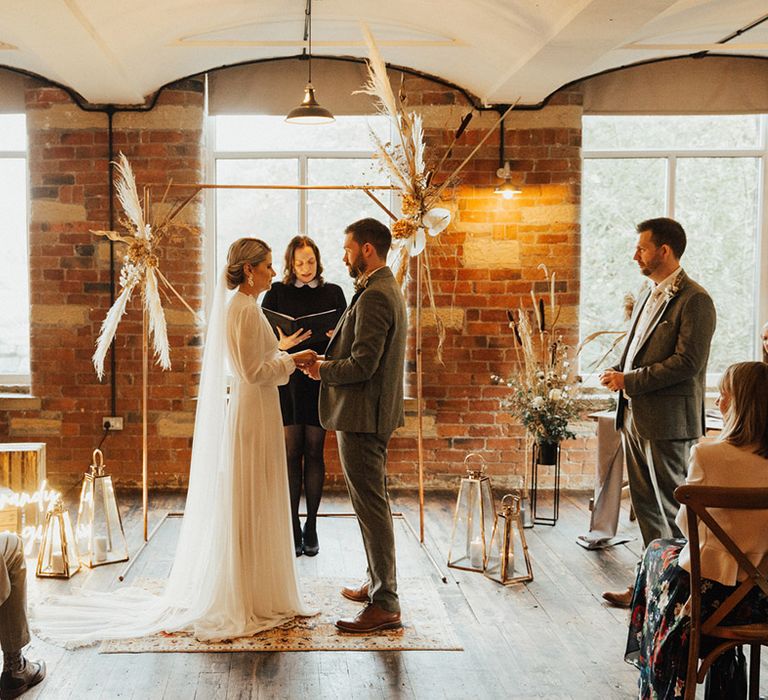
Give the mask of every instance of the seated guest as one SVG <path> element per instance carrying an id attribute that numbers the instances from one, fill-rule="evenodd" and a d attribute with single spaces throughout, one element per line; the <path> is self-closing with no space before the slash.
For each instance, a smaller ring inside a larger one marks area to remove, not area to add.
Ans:
<path id="1" fill-rule="evenodd" d="M 640 668 L 639 698 L 667 698 L 682 697 L 685 688 L 690 622 L 688 602 L 690 591 L 690 551 L 685 539 L 651 541 L 644 555 L 634 587 L 631 619 L 625 659 Z M 692 450 L 686 483 L 699 485 L 768 488 L 768 365 L 761 362 L 744 362 L 727 367 L 721 382 L 718 405 L 723 415 L 724 429 L 715 442 L 697 444 Z M 699 524 L 702 578 L 707 579 L 702 587 L 702 617 L 708 617 L 745 577 L 738 564 L 705 525 Z M 740 513 L 720 509 L 717 516 L 718 522 L 756 566 L 768 560 L 768 511 Z M 768 598 L 754 588 L 722 624 L 734 625 L 768 621 Z M 678 513 L 677 524 L 687 537 L 685 507 Z"/>
<path id="2" fill-rule="evenodd" d="M 4 700 L 20 696 L 27 690 L 41 682 L 45 676 L 45 662 L 31 662 L 22 655 L 22 650 L 30 641 L 26 612 L 26 569 L 22 544 L 20 538 L 14 533 L 0 531 L 0 645 L 3 655 L 3 670 L 0 679 L 0 699 Z"/>

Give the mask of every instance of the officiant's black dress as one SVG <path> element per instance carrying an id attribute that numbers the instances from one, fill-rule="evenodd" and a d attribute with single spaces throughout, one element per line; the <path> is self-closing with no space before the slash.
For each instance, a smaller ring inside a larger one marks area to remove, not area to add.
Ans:
<path id="1" fill-rule="evenodd" d="M 308 285 L 299 287 L 278 282 L 274 282 L 263 298 L 261 307 L 294 317 L 302 316 L 337 309 L 343 311 L 346 307 L 346 301 L 341 287 L 331 283 L 325 283 L 314 288 Z M 318 411 L 319 382 L 314 381 L 299 371 L 292 374 L 288 384 L 279 387 L 281 410 L 284 425 L 307 425 L 320 426 Z M 307 349 L 312 349 L 323 355 L 329 340 L 327 336 L 313 337 L 287 351 L 291 353 Z"/>

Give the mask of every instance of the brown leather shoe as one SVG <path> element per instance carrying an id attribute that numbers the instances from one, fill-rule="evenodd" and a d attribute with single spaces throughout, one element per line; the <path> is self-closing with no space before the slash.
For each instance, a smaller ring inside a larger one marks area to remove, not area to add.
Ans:
<path id="1" fill-rule="evenodd" d="M 354 602 L 369 603 L 369 587 L 368 583 L 365 583 L 358 587 L 358 588 L 342 587 L 341 592 L 342 596 Z"/>
<path id="2" fill-rule="evenodd" d="M 394 629 L 402 627 L 400 612 L 388 612 L 375 603 L 370 603 L 353 619 L 342 619 L 337 621 L 335 626 L 342 631 L 352 633 L 367 633 L 389 629 Z"/>
<path id="3" fill-rule="evenodd" d="M 625 591 L 617 592 L 607 591 L 602 594 L 602 597 L 610 604 L 616 607 L 625 608 L 630 608 L 633 595 L 634 587 L 630 585 Z"/>

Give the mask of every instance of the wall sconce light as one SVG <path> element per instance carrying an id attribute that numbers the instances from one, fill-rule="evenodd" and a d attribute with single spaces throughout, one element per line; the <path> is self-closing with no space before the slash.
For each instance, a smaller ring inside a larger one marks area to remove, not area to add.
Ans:
<path id="1" fill-rule="evenodd" d="M 516 195 L 521 193 L 521 190 L 513 185 L 510 181 L 512 176 L 509 161 L 505 161 L 504 166 L 495 171 L 497 176 L 505 181 L 494 190 L 494 193 L 501 196 L 505 199 L 510 200 Z"/>
<path id="2" fill-rule="evenodd" d="M 304 50 L 303 55 L 308 59 L 308 80 L 304 90 L 304 97 L 301 103 L 287 114 L 285 121 L 294 124 L 323 124 L 335 121 L 333 114 L 318 103 L 315 96 L 315 92 L 312 82 L 312 55 L 311 50 L 312 46 L 311 11 L 311 0 L 307 0 L 305 12 L 305 18 L 304 41 L 308 41 L 308 49 Z"/>
<path id="3" fill-rule="evenodd" d="M 494 193 L 509 201 L 522 191 L 511 183 L 512 173 L 509 162 L 504 160 L 505 150 L 505 129 L 504 118 L 500 123 L 499 154 L 499 162 L 501 167 L 496 171 L 497 177 L 505 181 L 495 188 Z"/>

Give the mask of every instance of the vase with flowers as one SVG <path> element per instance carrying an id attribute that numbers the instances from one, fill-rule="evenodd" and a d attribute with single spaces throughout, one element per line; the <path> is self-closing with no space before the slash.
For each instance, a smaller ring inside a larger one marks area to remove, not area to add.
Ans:
<path id="1" fill-rule="evenodd" d="M 575 370 L 570 346 L 565 343 L 557 324 L 561 309 L 556 301 L 556 289 L 555 272 L 549 273 L 545 265 L 540 265 L 547 281 L 549 304 L 531 290 L 531 308 L 521 306 L 518 310 L 507 312 L 517 360 L 516 367 L 508 377 L 491 376 L 494 383 L 510 388 L 510 395 L 502 401 L 502 407 L 519 420 L 536 446 L 538 464 L 555 464 L 559 445 L 564 440 L 576 437 L 570 425 L 583 411 L 583 402 L 579 399 L 580 379 Z"/>

